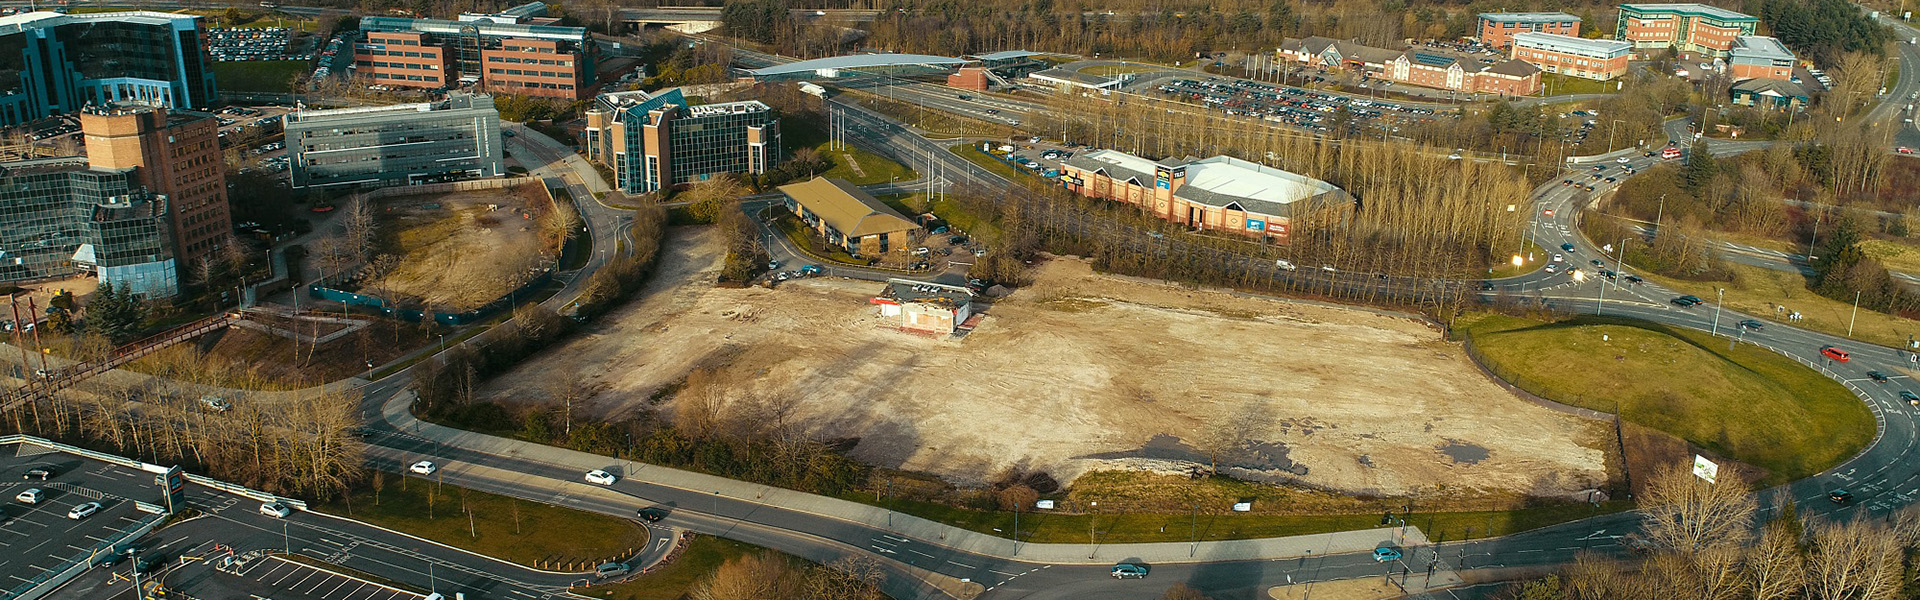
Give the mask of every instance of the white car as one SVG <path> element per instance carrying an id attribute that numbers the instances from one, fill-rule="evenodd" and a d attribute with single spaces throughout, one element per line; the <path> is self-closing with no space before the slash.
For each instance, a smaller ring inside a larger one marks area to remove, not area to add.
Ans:
<path id="1" fill-rule="evenodd" d="M 14 497 L 17 501 L 28 504 L 38 504 L 44 497 L 44 491 L 38 488 L 32 488 L 19 493 Z"/>
<path id="2" fill-rule="evenodd" d="M 413 473 L 423 475 L 430 475 L 437 470 L 437 465 L 431 461 L 423 460 L 412 464 L 408 469 Z"/>
<path id="3" fill-rule="evenodd" d="M 1615 158 L 1617 163 L 1625 164 L 1630 162 L 1629 158 L 1625 156 Z"/>
<path id="4" fill-rule="evenodd" d="M 284 518 L 290 515 L 292 511 L 288 506 L 276 501 L 264 503 L 259 507 L 259 512 L 264 515 L 276 518 Z"/>
<path id="5" fill-rule="evenodd" d="M 612 485 L 617 481 L 617 477 L 606 471 L 597 469 L 585 473 L 585 480 L 590 483 L 601 485 Z"/>
<path id="6" fill-rule="evenodd" d="M 84 519 L 100 510 L 101 506 L 98 502 L 88 502 L 76 506 L 68 512 L 67 517 L 74 520 Z"/>

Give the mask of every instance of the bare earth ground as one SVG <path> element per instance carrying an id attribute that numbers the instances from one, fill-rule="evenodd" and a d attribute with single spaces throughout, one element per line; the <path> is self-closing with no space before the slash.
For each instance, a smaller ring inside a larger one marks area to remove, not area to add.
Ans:
<path id="1" fill-rule="evenodd" d="M 1039 266 L 1035 284 L 995 304 L 981 327 L 961 340 L 933 339 L 885 328 L 868 300 L 880 287 L 870 282 L 803 280 L 774 289 L 713 287 L 722 252 L 716 232 L 676 228 L 669 241 L 661 270 L 641 300 L 610 316 L 599 329 L 495 379 L 483 397 L 508 403 L 542 403 L 556 381 L 587 387 L 586 412 L 612 417 L 649 408 L 650 398 L 698 366 L 718 370 L 735 407 L 770 398 L 798 398 L 791 418 L 826 437 L 859 437 L 853 455 L 878 466 L 930 472 L 960 483 L 980 483 L 1008 466 L 1045 470 L 1064 481 L 1097 469 L 1183 470 L 1207 459 L 1190 447 L 1221 423 L 1240 423 L 1249 445 L 1229 457 L 1239 476 L 1288 480 L 1348 492 L 1377 494 L 1511 492 L 1557 496 L 1596 486 L 1607 477 L 1600 425 L 1530 404 L 1509 394 L 1479 373 L 1459 349 L 1419 322 L 1361 311 L 1297 304 L 1097 275 L 1082 261 L 1061 257 Z"/>
<path id="2" fill-rule="evenodd" d="M 535 268 L 551 260 L 555 253 L 542 243 L 541 218 L 549 209 L 543 202 L 528 202 L 511 190 L 483 190 L 445 194 L 405 196 L 379 201 L 378 218 L 383 228 L 390 230 L 380 251 L 401 256 L 397 266 L 377 280 L 363 287 L 393 298 L 422 303 L 440 310 L 466 310 L 478 307 L 504 295 L 530 279 Z"/>

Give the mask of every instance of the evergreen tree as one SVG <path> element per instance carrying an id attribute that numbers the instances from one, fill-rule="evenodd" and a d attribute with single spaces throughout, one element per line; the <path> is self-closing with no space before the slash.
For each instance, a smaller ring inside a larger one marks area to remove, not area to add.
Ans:
<path id="1" fill-rule="evenodd" d="M 1705 188 L 1718 173 L 1718 168 L 1704 141 L 1697 141 L 1691 148 L 1683 173 L 1686 185 L 1689 190 L 1697 191 Z"/>
<path id="2" fill-rule="evenodd" d="M 128 342 L 140 332 L 144 323 L 145 309 L 141 300 L 134 295 L 130 287 L 113 285 L 109 280 L 101 283 L 87 306 L 87 329 L 102 336 L 117 344 Z"/>

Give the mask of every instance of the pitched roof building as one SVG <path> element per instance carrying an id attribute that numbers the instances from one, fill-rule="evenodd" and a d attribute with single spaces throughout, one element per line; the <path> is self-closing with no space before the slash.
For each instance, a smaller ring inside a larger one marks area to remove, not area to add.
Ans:
<path id="1" fill-rule="evenodd" d="M 777 189 L 786 196 L 786 207 L 822 235 L 828 243 L 844 248 L 851 254 L 878 254 L 907 246 L 920 232 L 919 225 L 846 180 L 816 177 L 808 181 L 784 185 Z"/>
<path id="2" fill-rule="evenodd" d="M 1351 70 L 1372 74 L 1388 81 L 1465 93 L 1489 93 L 1507 95 L 1529 95 L 1539 90 L 1538 70 L 1507 59 L 1490 59 L 1428 48 L 1386 49 L 1315 36 L 1310 38 L 1284 40 L 1278 51 L 1282 60 L 1315 67 Z"/>
<path id="3" fill-rule="evenodd" d="M 1064 162 L 1062 181 L 1066 188 L 1086 196 L 1130 203 L 1169 221 L 1201 229 L 1230 231 L 1250 236 L 1285 240 L 1289 235 L 1293 221 L 1307 212 L 1350 204 L 1353 199 L 1334 185 L 1306 176 L 1226 156 L 1178 161 L 1156 161 L 1113 150 L 1098 150 L 1081 153 Z"/>

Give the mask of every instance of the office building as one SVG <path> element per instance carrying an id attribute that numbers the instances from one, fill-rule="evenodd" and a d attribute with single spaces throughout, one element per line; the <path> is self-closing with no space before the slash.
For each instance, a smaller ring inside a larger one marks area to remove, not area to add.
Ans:
<path id="1" fill-rule="evenodd" d="M 1751 106 L 1769 109 L 1796 110 L 1804 108 L 1810 101 L 1810 96 L 1804 86 L 1786 79 L 1766 78 L 1753 78 L 1736 82 L 1730 86 L 1729 93 L 1733 104 L 1741 106 Z"/>
<path id="2" fill-rule="evenodd" d="M 1730 76 L 1736 80 L 1760 78 L 1791 80 L 1796 56 L 1775 38 L 1762 36 L 1743 36 L 1736 39 L 1727 59 Z"/>
<path id="3" fill-rule="evenodd" d="M 1332 184 L 1298 174 L 1225 156 L 1174 162 L 1155 161 L 1112 150 L 1097 150 L 1076 155 L 1064 162 L 1061 180 L 1066 188 L 1084 196 L 1125 202 L 1166 220 L 1198 229 L 1221 231 L 1284 242 L 1291 235 L 1294 224 L 1314 211 L 1338 209 L 1350 205 L 1353 198 Z"/>
<path id="4" fill-rule="evenodd" d="M 1577 16 L 1562 12 L 1528 12 L 1524 13 L 1479 13 L 1478 39 L 1483 45 L 1498 49 L 1505 49 L 1511 46 L 1514 34 L 1529 32 L 1552 33 L 1576 37 L 1580 35 L 1581 19 Z"/>
<path id="5" fill-rule="evenodd" d="M 1548 33 L 1521 33 L 1514 36 L 1511 54 L 1512 58 L 1531 64 L 1546 72 L 1602 81 L 1611 80 L 1625 75 L 1632 49 L 1630 42 L 1588 39 Z"/>
<path id="6" fill-rule="evenodd" d="M 215 103 L 217 91 L 205 48 L 201 16 L 135 11 L 70 15 L 50 12 L 33 12 L 0 17 L 0 126 L 15 125 L 51 115 L 77 112 L 84 106 L 129 103 L 184 109 L 206 109 Z"/>
<path id="7" fill-rule="evenodd" d="M 413 104 L 294 112 L 285 117 L 286 146 L 291 156 L 292 183 L 295 188 L 341 186 L 398 186 L 504 175 L 499 116 L 491 96 L 454 93 L 444 100 Z"/>
<path id="8" fill-rule="evenodd" d="M 1286 39 L 1277 52 L 1281 61 L 1368 74 L 1387 81 L 1470 94 L 1485 93 L 1513 96 L 1531 95 L 1540 89 L 1539 69 L 1520 61 L 1504 59 L 1492 59 L 1421 47 L 1392 50 L 1316 36 L 1303 39 Z"/>
<path id="9" fill-rule="evenodd" d="M 92 166 L 110 169 L 133 169 L 137 184 L 148 191 L 165 197 L 174 247 L 172 254 L 185 267 L 213 254 L 227 241 L 232 229 L 222 153 L 218 138 L 218 122 L 212 115 L 135 106 L 84 110 L 80 116 L 81 130 Z"/>
<path id="10" fill-rule="evenodd" d="M 1685 52 L 1695 52 L 1714 57 L 1725 57 L 1738 37 L 1754 35 L 1758 21 L 1756 17 L 1704 4 L 1621 4 L 1619 8 L 1619 19 L 1614 38 L 1631 43 L 1635 50 L 1670 48 Z"/>
<path id="11" fill-rule="evenodd" d="M 541 21 L 501 14 L 460 20 L 421 19 L 372 15 L 361 20 L 361 28 L 366 32 L 364 41 L 355 44 L 353 57 L 357 74 L 368 83 L 417 88 L 446 89 L 476 84 L 489 93 L 546 97 L 573 100 L 587 98 L 594 89 L 596 46 L 585 28 L 532 24 Z"/>
<path id="12" fill-rule="evenodd" d="M 168 298 L 178 294 L 179 270 L 173 255 L 166 198 L 139 188 L 133 169 L 111 169 L 89 166 L 84 158 L 73 157 L 0 163 L 0 282 L 26 282 L 91 274 L 150 298 Z"/>
<path id="13" fill-rule="evenodd" d="M 778 189 L 786 198 L 785 207 L 819 234 L 828 243 L 839 247 L 854 255 L 876 255 L 909 247 L 925 235 L 925 231 L 915 222 L 846 180 L 815 177 L 809 181 L 782 185 Z"/>
<path id="14" fill-rule="evenodd" d="M 783 158 L 778 118 L 772 109 L 758 100 L 691 106 L 678 88 L 656 95 L 638 91 L 603 94 L 597 97 L 593 108 L 588 111 L 585 135 L 588 158 L 612 168 L 616 176 L 616 186 L 627 194 L 641 194 L 682 186 L 729 173 L 764 173 Z"/>

